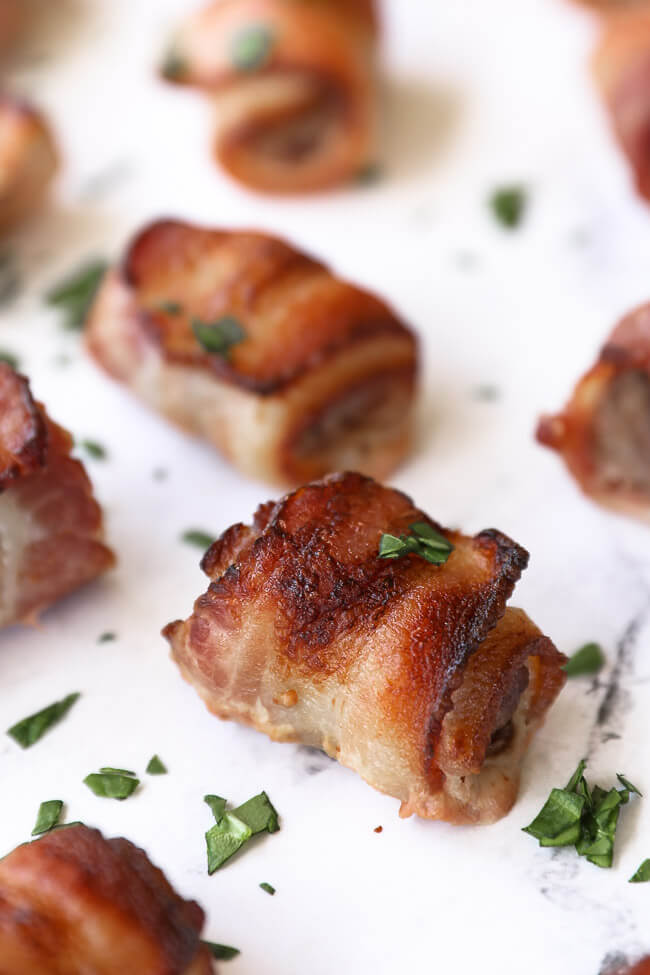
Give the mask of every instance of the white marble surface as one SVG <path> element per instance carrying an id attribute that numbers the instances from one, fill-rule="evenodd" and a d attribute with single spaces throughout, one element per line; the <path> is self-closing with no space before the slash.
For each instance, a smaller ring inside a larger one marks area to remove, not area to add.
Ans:
<path id="1" fill-rule="evenodd" d="M 49 612 L 38 630 L 10 629 L 0 636 L 1 727 L 76 689 L 84 694 L 69 718 L 28 752 L 0 738 L 1 848 L 6 851 L 27 837 L 41 799 L 64 798 L 69 815 L 142 844 L 181 889 L 207 908 L 207 937 L 241 947 L 241 956 L 222 969 L 236 975 L 459 972 L 597 975 L 607 954 L 650 952 L 650 888 L 626 883 L 650 848 L 650 799 L 635 803 L 623 816 L 614 870 L 602 872 L 569 852 L 542 851 L 521 830 L 584 753 L 604 785 L 622 770 L 649 793 L 648 720 L 650 665 L 650 533 L 596 509 L 582 499 L 558 461 L 531 439 L 537 414 L 560 405 L 619 314 L 650 296 L 650 211 L 636 200 L 585 70 L 594 32 L 589 17 L 556 0 L 389 0 L 386 11 L 387 118 L 380 184 L 286 202 L 259 198 L 231 185 L 209 162 L 210 108 L 202 98 L 157 83 L 151 71 L 171 27 L 188 3 L 183 0 L 64 0 L 50 4 L 8 80 L 44 105 L 58 131 L 66 163 L 50 208 L 10 244 L 22 285 L 16 299 L 0 308 L 0 345 L 15 352 L 53 415 L 76 434 L 106 443 L 110 459 L 87 464 L 107 513 L 109 538 L 119 555 L 118 571 Z M 528 547 L 533 558 L 515 598 L 566 652 L 591 639 L 602 641 L 609 663 L 598 682 L 575 681 L 566 690 L 528 756 L 519 803 L 497 826 L 475 830 L 397 818 L 397 804 L 329 760 L 210 717 L 170 662 L 158 628 L 186 611 L 203 584 L 197 551 L 180 543 L 179 532 L 194 525 L 216 532 L 249 515 L 270 489 L 241 479 L 206 448 L 171 429 L 97 372 L 41 299 L 44 290 L 86 256 L 116 254 L 130 229 L 162 213 L 281 232 L 387 296 L 422 333 L 425 365 L 418 451 L 394 480 L 437 518 L 470 531 L 497 525 Z M 265 787 L 282 816 L 282 829 L 209 879 L 206 874 L 203 835 L 211 820 L 201 796 L 208 790 L 240 802 Z M 169 765 L 169 776 L 150 779 L 124 804 L 94 797 L 80 780 L 103 763 L 143 770 L 154 751 Z M 513 180 L 531 187 L 531 209 L 521 230 L 506 234 L 490 219 L 484 200 L 494 185 Z M 488 383 L 500 389 L 497 403 L 476 401 L 474 387 Z M 117 631 L 117 642 L 97 644 L 104 630 Z M 258 889 L 262 880 L 278 888 L 272 899 Z M 606 699 L 612 706 L 602 727 L 596 721 Z M 169 471 L 166 481 L 152 479 L 157 466 Z"/>

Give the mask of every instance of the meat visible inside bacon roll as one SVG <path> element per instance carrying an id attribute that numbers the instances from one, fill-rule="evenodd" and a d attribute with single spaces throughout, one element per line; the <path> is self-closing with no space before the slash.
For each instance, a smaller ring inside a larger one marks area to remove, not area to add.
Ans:
<path id="1" fill-rule="evenodd" d="M 0 862 L 0 975 L 179 975 L 213 975 L 210 951 L 199 940 L 205 914 L 196 902 L 183 900 L 173 889 L 160 869 L 153 866 L 145 853 L 123 838 L 106 840 L 99 831 L 80 825 L 59 828 L 37 840 L 18 847 Z"/>
<path id="2" fill-rule="evenodd" d="M 259 507 L 252 526 L 234 525 L 206 552 L 202 566 L 212 582 L 187 621 L 171 623 L 164 631 L 182 675 L 193 684 L 213 714 L 249 724 L 278 741 L 301 742 L 321 749 L 356 771 L 375 788 L 401 799 L 401 813 L 457 823 L 491 823 L 506 814 L 516 799 L 523 753 L 564 682 L 563 657 L 522 611 L 505 607 L 528 557 L 524 550 L 497 531 L 485 531 L 473 538 L 439 528 L 403 494 L 350 472 L 307 485 L 279 501 Z M 400 536 L 417 522 L 429 524 L 455 546 L 445 564 L 437 566 L 412 553 L 392 560 L 378 557 L 382 535 Z"/>
<path id="3" fill-rule="evenodd" d="M 253 188 L 270 192 L 295 192 L 318 189 L 352 178 L 371 162 L 375 148 L 377 119 L 373 56 L 377 24 L 373 0 L 334 0 L 298 4 L 295 0 L 217 0 L 190 18 L 179 32 L 162 70 L 168 80 L 200 87 L 214 98 L 217 121 L 215 153 L 220 163 L 237 179 Z"/>
<path id="4" fill-rule="evenodd" d="M 584 492 L 600 503 L 644 520 L 650 520 L 650 304 L 633 311 L 619 324 L 603 349 L 596 365 L 580 380 L 568 405 L 560 415 L 542 418 L 538 430 L 538 440 L 559 452 Z"/>
<path id="5" fill-rule="evenodd" d="M 638 192 L 650 201 L 650 6 L 646 3 L 622 5 L 619 12 L 611 15 L 604 20 L 603 34 L 594 58 L 594 72 L 610 115 L 614 131 L 632 167 Z"/>
<path id="6" fill-rule="evenodd" d="M 68 433 L 50 420 L 42 406 L 33 400 L 27 380 L 0 362 L 0 626 L 33 619 L 43 609 L 113 565 L 114 555 L 103 543 L 102 515 L 82 464 L 71 457 L 72 439 Z"/>
<path id="7" fill-rule="evenodd" d="M 176 424 L 211 441 L 230 461 L 246 473 L 272 481 L 292 484 L 351 466 L 376 476 L 387 476 L 409 450 L 418 351 L 413 334 L 381 299 L 336 277 L 326 266 L 278 239 L 260 233 L 211 231 L 175 221 L 160 221 L 143 230 L 131 244 L 121 265 L 107 276 L 88 321 L 87 346 L 99 364 Z"/>
<path id="8" fill-rule="evenodd" d="M 57 167 L 57 154 L 51 133 L 43 118 L 33 109 L 21 101 L 6 95 L 0 95 L 0 232 L 11 228 L 40 205 Z"/>

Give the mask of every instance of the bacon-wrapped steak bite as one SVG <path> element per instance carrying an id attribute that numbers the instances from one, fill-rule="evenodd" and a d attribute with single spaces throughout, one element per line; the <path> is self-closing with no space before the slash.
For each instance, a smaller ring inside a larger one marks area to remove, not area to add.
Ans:
<path id="1" fill-rule="evenodd" d="M 20 846 L 0 861 L 0 975 L 164 975 L 213 975 L 210 951 L 199 941 L 205 914 L 196 902 L 183 900 L 142 850 L 123 838 L 106 840 L 99 831 L 80 825 L 59 828 L 37 840 Z"/>
<path id="2" fill-rule="evenodd" d="M 247 474 L 287 485 L 353 466 L 375 476 L 387 476 L 408 452 L 418 352 L 413 334 L 381 299 L 337 278 L 327 267 L 282 241 L 259 233 L 208 230 L 173 221 L 160 221 L 143 230 L 131 244 L 121 265 L 106 277 L 90 315 L 86 332 L 88 349 L 104 368 L 157 410 L 182 427 L 211 441 L 234 465 Z"/>
<path id="3" fill-rule="evenodd" d="M 0 626 L 31 619 L 61 597 L 99 575 L 114 564 L 114 556 L 103 542 L 102 515 L 82 464 L 71 457 L 72 439 L 68 433 L 49 419 L 42 405 L 33 400 L 27 380 L 5 363 L 0 363 Z"/>
<path id="4" fill-rule="evenodd" d="M 611 119 L 615 134 L 632 167 L 637 190 L 646 200 L 650 200 L 650 5 L 638 3 L 607 17 L 604 22 L 602 37 L 593 62 L 595 75 Z"/>
<path id="5" fill-rule="evenodd" d="M 536 434 L 540 442 L 558 451 L 583 492 L 602 505 L 650 522 L 650 303 L 637 309 L 623 319 L 614 330 L 604 347 L 596 364 L 578 383 L 568 404 L 560 414 L 542 418 Z"/>
<path id="6" fill-rule="evenodd" d="M 442 533 L 455 546 L 445 565 L 435 566 L 414 554 L 391 560 L 378 557 L 381 536 L 407 534 L 414 523 L 425 522 L 441 532 L 405 495 L 352 472 L 304 486 L 276 503 L 260 506 L 251 527 L 235 524 L 207 551 L 202 565 L 212 582 L 187 621 L 171 623 L 164 631 L 181 672 L 216 715 L 249 724 L 278 741 L 298 741 L 321 749 L 356 771 L 373 786 L 402 800 L 401 814 L 460 823 L 491 823 L 506 814 L 516 799 L 522 754 L 563 684 L 562 656 L 521 611 L 505 607 L 529 555 L 498 531 L 485 531 L 472 538 L 448 530 Z"/>
<path id="7" fill-rule="evenodd" d="M 35 110 L 18 99 L 5 95 L 0 95 L 0 232 L 10 229 L 40 205 L 58 165 L 57 153 L 51 133 L 45 121 Z"/>
<path id="8" fill-rule="evenodd" d="M 190 17 L 177 36 L 161 71 L 168 80 L 199 87 L 214 98 L 217 123 L 214 154 L 227 171 L 238 180 L 258 190 L 282 193 L 316 190 L 351 179 L 373 161 L 376 140 L 377 116 L 374 57 L 377 23 L 373 0 L 334 0 L 304 3 L 293 0 L 216 0 Z"/>

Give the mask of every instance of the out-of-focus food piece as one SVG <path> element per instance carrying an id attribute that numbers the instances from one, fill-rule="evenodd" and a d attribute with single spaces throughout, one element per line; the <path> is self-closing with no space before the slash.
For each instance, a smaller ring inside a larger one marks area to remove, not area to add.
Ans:
<path id="1" fill-rule="evenodd" d="M 300 192 L 320 189 L 352 179 L 374 161 L 377 135 L 377 95 L 374 59 L 378 25 L 373 0 L 330 0 L 326 2 L 296 2 L 292 0 L 216 0 L 190 17 L 178 32 L 161 70 L 169 81 L 196 86 L 213 97 L 217 122 L 214 149 L 217 159 L 234 178 L 255 189 L 272 193 Z"/>
<path id="2" fill-rule="evenodd" d="M 505 607 L 529 555 L 494 529 L 469 537 L 436 526 L 405 495 L 352 472 L 313 483 L 257 510 L 252 526 L 233 525 L 208 550 L 201 565 L 212 582 L 187 621 L 170 623 L 164 631 L 181 672 L 215 715 L 250 725 L 277 741 L 299 742 L 320 748 L 360 774 L 372 786 L 401 800 L 401 813 L 457 823 L 491 823 L 506 814 L 516 799 L 522 760 L 528 744 L 565 681 L 563 657 L 522 611 Z M 414 523 L 426 523 L 454 546 L 445 563 L 437 566 L 413 554 L 398 558 L 379 558 L 382 536 L 405 534 Z"/>
<path id="3" fill-rule="evenodd" d="M 650 201 L 650 3 L 631 5 L 604 19 L 601 39 L 593 60 L 594 73 L 610 116 L 614 132 L 631 166 L 638 193 Z"/>
<path id="4" fill-rule="evenodd" d="M 596 364 L 578 383 L 568 404 L 559 415 L 543 417 L 538 427 L 537 437 L 540 442 L 558 451 L 582 490 L 600 504 L 645 521 L 650 521 L 650 304 L 640 307 L 624 318 L 614 330 L 604 347 Z"/>
<path id="5" fill-rule="evenodd" d="M 0 234 L 13 227 L 41 205 L 58 165 L 58 158 L 53 138 L 46 122 L 36 110 L 20 100 L 5 94 L 0 96 Z"/>
<path id="6" fill-rule="evenodd" d="M 80 825 L 58 828 L 38 840 L 18 847 L 0 862 L 0 975 L 126 975 L 213 975 L 210 952 L 199 940 L 205 914 L 196 902 L 183 900 L 142 850 L 123 838 L 106 840 L 99 831 Z"/>
<path id="7" fill-rule="evenodd" d="M 5 363 L 0 362 L 0 627 L 19 621 L 31 621 L 43 610 L 63 596 L 99 575 L 114 564 L 114 555 L 103 542 L 102 515 L 82 464 L 71 457 L 72 439 L 65 430 L 50 420 L 41 404 L 33 400 L 27 380 Z"/>
<path id="8" fill-rule="evenodd" d="M 24 20 L 25 4 L 26 0 L 0 0 L 0 52 L 4 54 L 19 32 Z"/>
<path id="9" fill-rule="evenodd" d="M 296 484 L 331 471 L 353 467 L 375 476 L 387 476 L 409 451 L 417 365 L 417 345 L 413 334 L 381 299 L 336 277 L 326 266 L 278 239 L 260 233 L 211 231 L 175 221 L 160 221 L 143 230 L 130 245 L 121 264 L 107 275 L 89 316 L 85 337 L 90 353 L 113 376 L 174 423 L 212 442 L 237 468 L 250 475 L 285 484 Z"/>
<path id="10" fill-rule="evenodd" d="M 608 968 L 602 975 L 650 975 L 650 956 L 646 956 L 640 960 L 635 964 L 631 964 L 630 966 L 618 967 L 614 969 Z"/>

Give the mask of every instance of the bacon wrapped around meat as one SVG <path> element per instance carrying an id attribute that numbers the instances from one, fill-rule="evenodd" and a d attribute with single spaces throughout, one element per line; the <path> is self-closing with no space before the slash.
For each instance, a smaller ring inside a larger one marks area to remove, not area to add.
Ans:
<path id="1" fill-rule="evenodd" d="M 603 34 L 594 58 L 594 72 L 610 115 L 614 131 L 631 165 L 638 193 L 650 201 L 650 4 L 646 3 L 628 6 L 604 19 Z"/>
<path id="2" fill-rule="evenodd" d="M 436 566 L 413 554 L 396 559 L 378 558 L 381 536 L 406 534 L 413 523 L 425 521 L 440 531 L 405 495 L 353 472 L 312 483 L 258 509 L 252 526 L 234 525 L 208 550 L 201 565 L 212 582 L 187 621 L 170 623 L 164 631 L 181 672 L 217 716 L 251 725 L 277 741 L 299 742 L 323 749 L 378 789 L 401 800 L 401 813 L 457 823 L 491 823 L 506 814 L 516 799 L 523 754 L 564 682 L 563 657 L 522 611 L 505 607 L 529 555 L 497 530 L 485 531 L 473 538 L 449 531 L 442 532 L 455 548 L 444 565 Z"/>
<path id="3" fill-rule="evenodd" d="M 542 418 L 536 434 L 540 442 L 558 451 L 583 491 L 601 504 L 650 523 L 650 304 L 637 308 L 619 323 L 605 345 L 596 364 L 579 382 L 570 401 L 560 414 Z"/>
<path id="4" fill-rule="evenodd" d="M 33 400 L 27 380 L 0 362 L 0 626 L 30 620 L 61 597 L 94 578 L 114 564 L 114 555 L 103 543 L 102 515 L 82 464 L 71 457 L 72 439 L 68 433 L 50 420 L 42 406 Z"/>
<path id="5" fill-rule="evenodd" d="M 106 840 L 99 831 L 80 825 L 57 829 L 35 841 L 20 846 L 0 861 L 0 975 L 159 975 L 213 975 L 210 951 L 199 941 L 205 914 L 196 902 L 183 900 L 142 850 L 123 838 Z"/>
<path id="6" fill-rule="evenodd" d="M 350 465 L 376 476 L 387 476 L 408 452 L 418 350 L 412 333 L 382 300 L 336 277 L 327 267 L 282 241 L 260 233 L 206 230 L 175 221 L 160 221 L 143 230 L 131 244 L 122 263 L 106 276 L 87 324 L 87 347 L 99 363 L 149 404 L 182 427 L 209 440 L 242 472 L 275 482 L 295 484 Z M 211 349 L 209 338 L 223 334 L 231 343 L 218 354 Z"/>
<path id="7" fill-rule="evenodd" d="M 351 179 L 372 162 L 376 139 L 377 117 L 374 57 L 377 23 L 373 0 L 216 0 L 192 16 L 178 33 L 161 71 L 168 80 L 198 87 L 213 97 L 217 116 L 215 156 L 234 178 L 257 190 L 280 193 L 316 190 Z"/>
<path id="8" fill-rule="evenodd" d="M 57 153 L 52 136 L 46 123 L 39 113 L 23 102 L 8 95 L 0 95 L 0 233 L 11 228 L 39 206 L 42 202 L 58 164 Z"/>

